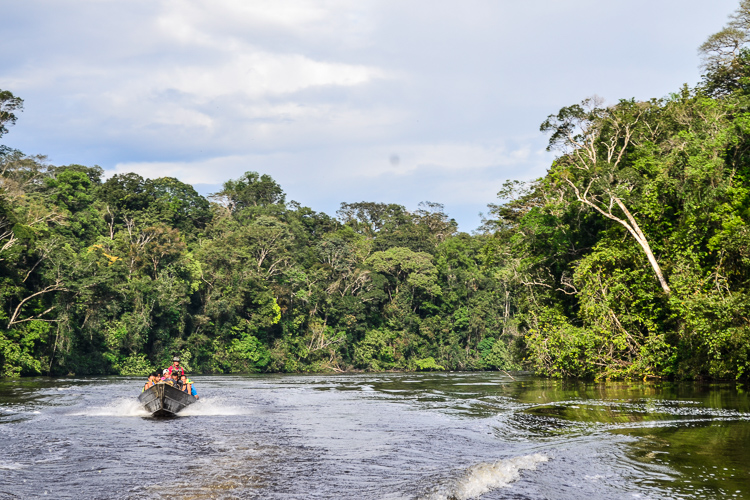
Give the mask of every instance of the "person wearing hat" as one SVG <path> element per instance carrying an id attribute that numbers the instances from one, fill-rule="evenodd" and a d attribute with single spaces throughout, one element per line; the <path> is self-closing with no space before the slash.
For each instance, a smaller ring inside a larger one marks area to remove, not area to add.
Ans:
<path id="1" fill-rule="evenodd" d="M 180 358 L 178 357 L 173 357 L 173 363 L 168 369 L 171 377 L 172 371 L 176 371 L 180 376 L 185 374 L 184 368 L 180 365 Z"/>
<path id="2" fill-rule="evenodd" d="M 199 397 L 191 379 L 190 379 L 184 374 L 181 378 L 185 392 L 193 396 L 197 399 L 199 399 Z"/>

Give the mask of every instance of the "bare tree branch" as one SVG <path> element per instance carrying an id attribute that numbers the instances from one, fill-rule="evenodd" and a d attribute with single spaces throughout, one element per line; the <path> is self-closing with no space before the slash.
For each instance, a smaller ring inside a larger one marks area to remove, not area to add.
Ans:
<path id="1" fill-rule="evenodd" d="M 45 311 L 39 314 L 23 320 L 16 320 L 24 304 L 34 297 L 53 291 L 67 291 L 68 289 L 63 286 L 60 280 L 57 280 L 54 285 L 50 285 L 43 289 L 25 298 L 19 303 L 9 321 L 6 328 L 9 329 L 12 325 L 33 319 L 37 319 L 56 307 L 54 305 Z"/>

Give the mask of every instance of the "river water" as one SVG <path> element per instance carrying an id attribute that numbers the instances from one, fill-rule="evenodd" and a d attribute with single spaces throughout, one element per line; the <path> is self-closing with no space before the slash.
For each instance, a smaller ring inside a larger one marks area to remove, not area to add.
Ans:
<path id="1" fill-rule="evenodd" d="M 744 388 L 735 384 L 617 383 L 600 384 L 556 381 L 486 372 L 475 373 L 221 376 L 194 377 L 201 400 L 175 419 L 151 419 L 136 402 L 142 381 L 132 377 L 0 380 L 0 498 L 151 499 L 261 498 L 266 499 L 599 499 L 750 498 L 750 402 Z"/>

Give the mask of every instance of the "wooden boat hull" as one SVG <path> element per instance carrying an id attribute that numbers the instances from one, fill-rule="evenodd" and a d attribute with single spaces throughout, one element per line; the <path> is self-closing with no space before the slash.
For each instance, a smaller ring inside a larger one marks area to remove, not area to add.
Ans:
<path id="1" fill-rule="evenodd" d="M 153 417 L 167 417 L 175 415 L 187 406 L 198 400 L 195 397 L 177 389 L 168 384 L 163 383 L 159 383 L 144 391 L 138 398 L 139 402 L 151 413 Z"/>

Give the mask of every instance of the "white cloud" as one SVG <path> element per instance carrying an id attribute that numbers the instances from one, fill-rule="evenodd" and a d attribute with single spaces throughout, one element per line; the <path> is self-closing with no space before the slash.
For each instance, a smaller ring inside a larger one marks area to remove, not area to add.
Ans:
<path id="1" fill-rule="evenodd" d="M 182 65 L 159 69 L 146 80 L 138 83 L 148 91 L 175 90 L 189 94 L 203 100 L 236 93 L 255 98 L 260 98 L 266 95 L 290 93 L 317 86 L 350 86 L 364 84 L 376 78 L 385 77 L 386 72 L 376 68 L 359 65 L 352 65 L 313 60 L 300 54 L 284 54 L 268 52 L 244 46 L 244 51 L 232 54 L 230 58 L 222 63 L 196 66 L 192 65 Z"/>
<path id="2" fill-rule="evenodd" d="M 699 78 L 695 47 L 724 23 L 737 0 L 671 0 L 622 3 L 587 0 L 521 2 L 420 0 L 130 0 L 23 1 L 4 4 L 4 35 L 0 42 L 0 86 L 26 99 L 26 110 L 4 141 L 27 152 L 49 154 L 53 162 L 98 164 L 113 172 L 135 171 L 147 177 L 174 176 L 191 183 L 215 186 L 250 169 L 271 174 L 296 199 L 317 209 L 334 210 L 340 201 L 375 200 L 412 204 L 425 199 L 456 205 L 463 215 L 456 214 L 465 230 L 477 225 L 475 214 L 486 205 L 506 178 L 530 179 L 543 174 L 553 155 L 542 151 L 546 139 L 537 130 L 546 115 L 596 92 L 610 99 L 659 97 Z"/>
<path id="3" fill-rule="evenodd" d="M 378 2 L 370 0 L 252 0 L 215 0 L 209 3 L 198 0 L 187 2 L 183 0 L 161 1 L 161 13 L 157 19 L 157 25 L 164 35 L 184 44 L 198 44 L 230 46 L 256 33 L 282 33 L 286 36 L 295 36 L 312 43 L 318 43 L 323 40 L 354 45 L 364 44 L 374 30 L 379 16 Z"/>

